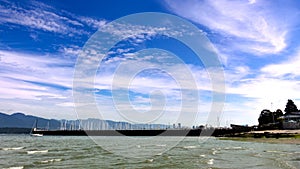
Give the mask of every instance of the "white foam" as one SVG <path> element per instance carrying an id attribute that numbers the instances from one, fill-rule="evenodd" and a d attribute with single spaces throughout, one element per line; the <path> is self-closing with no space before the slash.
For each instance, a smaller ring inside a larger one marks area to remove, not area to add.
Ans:
<path id="1" fill-rule="evenodd" d="M 165 147 L 167 145 L 163 144 L 161 145 L 155 145 L 158 147 Z"/>
<path id="2" fill-rule="evenodd" d="M 197 147 L 195 146 L 185 146 L 182 148 L 189 149 L 193 149 Z"/>
<path id="3" fill-rule="evenodd" d="M 46 160 L 40 162 L 42 163 L 49 163 L 61 161 L 63 159 L 49 159 L 51 160 Z"/>
<path id="4" fill-rule="evenodd" d="M 270 150 L 271 151 L 267 151 L 265 152 L 274 153 L 278 153 L 280 151 L 276 151 Z"/>
<path id="5" fill-rule="evenodd" d="M 242 147 L 227 147 L 223 149 L 227 150 L 233 150 L 242 149 Z"/>
<path id="6" fill-rule="evenodd" d="M 32 154 L 43 153 L 47 153 L 49 151 L 47 150 L 41 150 L 37 151 L 27 151 L 27 154 Z"/>
<path id="7" fill-rule="evenodd" d="M 154 161 L 154 159 L 148 159 L 147 162 L 151 162 L 150 163 Z"/>
<path id="8" fill-rule="evenodd" d="M 23 147 L 10 147 L 6 148 L 0 148 L 5 151 L 14 150 L 19 150 L 25 148 Z"/>
<path id="9" fill-rule="evenodd" d="M 204 157 L 207 156 L 203 154 L 201 155 L 200 156 L 200 157 Z"/>
<path id="10" fill-rule="evenodd" d="M 23 166 L 16 166 L 18 167 L 14 167 L 2 168 L 5 169 L 23 169 L 25 167 Z"/>
<path id="11" fill-rule="evenodd" d="M 207 163 L 207 164 L 212 165 L 214 161 L 214 159 L 210 159 Z"/>
<path id="12" fill-rule="evenodd" d="M 160 153 L 156 154 L 156 156 L 161 156 L 162 154 L 163 153 Z"/>

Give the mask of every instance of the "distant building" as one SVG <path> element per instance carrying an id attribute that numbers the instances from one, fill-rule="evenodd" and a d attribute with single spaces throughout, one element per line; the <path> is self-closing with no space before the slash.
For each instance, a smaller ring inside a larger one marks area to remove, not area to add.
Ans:
<path id="1" fill-rule="evenodd" d="M 181 126 L 181 123 L 178 123 L 178 127 L 180 130 Z"/>
<path id="2" fill-rule="evenodd" d="M 300 112 L 292 112 L 287 115 L 280 117 L 282 120 L 282 128 L 285 129 L 300 129 Z"/>

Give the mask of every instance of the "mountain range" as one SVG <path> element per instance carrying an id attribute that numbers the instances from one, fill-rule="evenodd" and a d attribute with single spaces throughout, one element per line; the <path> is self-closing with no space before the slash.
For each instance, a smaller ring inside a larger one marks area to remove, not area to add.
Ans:
<path id="1" fill-rule="evenodd" d="M 30 115 L 26 115 L 22 113 L 15 113 L 10 115 L 0 112 L 0 128 L 33 128 L 35 127 L 40 129 L 53 130 L 78 130 L 76 129 L 92 130 L 127 129 L 157 129 L 170 128 L 170 125 L 158 124 L 133 124 L 126 122 L 118 122 L 110 120 L 93 119 L 93 118 L 77 120 L 69 120 L 61 119 L 63 120 L 51 119 L 47 119 L 40 117 Z"/>

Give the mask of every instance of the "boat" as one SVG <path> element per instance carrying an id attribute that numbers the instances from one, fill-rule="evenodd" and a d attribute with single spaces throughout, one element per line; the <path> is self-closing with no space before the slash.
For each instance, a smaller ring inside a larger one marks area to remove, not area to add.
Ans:
<path id="1" fill-rule="evenodd" d="M 35 133 L 37 130 L 37 119 L 35 122 L 35 127 L 33 128 L 32 129 L 30 133 L 30 136 L 35 137 L 41 137 L 44 135 L 41 133 Z"/>
<path id="2" fill-rule="evenodd" d="M 35 134 L 31 133 L 30 136 L 35 137 L 42 137 L 44 135 L 42 134 Z"/>

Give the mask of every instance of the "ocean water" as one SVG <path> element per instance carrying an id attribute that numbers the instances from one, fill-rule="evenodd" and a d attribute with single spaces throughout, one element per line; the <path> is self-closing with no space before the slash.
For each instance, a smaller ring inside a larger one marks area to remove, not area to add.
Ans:
<path id="1" fill-rule="evenodd" d="M 254 169 L 275 169 L 279 168 L 288 169 L 295 169 L 300 168 L 300 145 L 242 142 L 225 140 L 221 140 L 211 137 L 198 138 L 194 137 L 96 137 L 59 137 L 55 136 L 33 137 L 26 135 L 0 135 L 0 168 L 20 169 L 33 168 L 131 168 L 178 168 L 229 169 L 253 168 Z"/>

